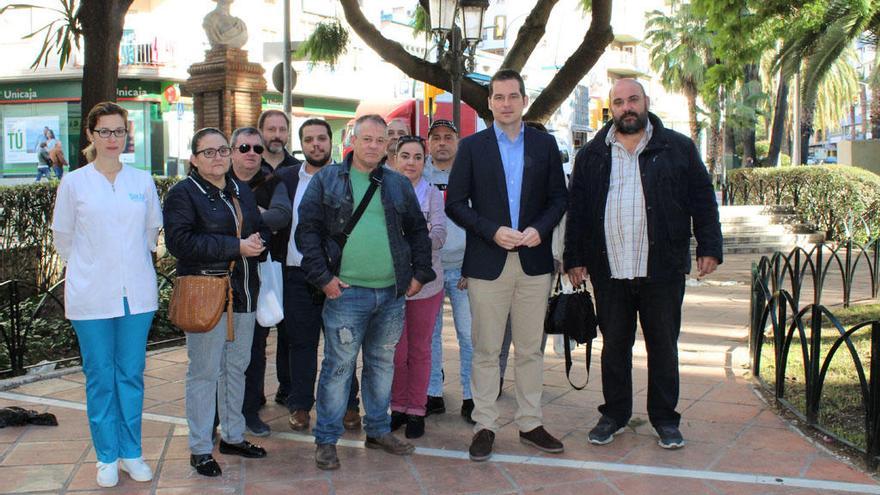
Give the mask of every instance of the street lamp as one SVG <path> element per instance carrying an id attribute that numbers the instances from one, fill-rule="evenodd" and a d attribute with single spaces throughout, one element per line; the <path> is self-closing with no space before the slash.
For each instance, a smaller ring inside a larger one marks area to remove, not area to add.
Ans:
<path id="1" fill-rule="evenodd" d="M 475 63 L 474 58 L 477 45 L 481 40 L 484 16 L 490 0 L 430 0 L 430 28 L 436 39 L 439 63 L 450 73 L 452 86 L 453 104 L 453 123 L 460 129 L 461 81 L 466 71 L 473 72 Z M 460 28 L 455 22 L 460 15 Z M 462 35 L 464 39 L 464 48 L 462 44 Z M 450 44 L 447 50 L 447 38 Z"/>

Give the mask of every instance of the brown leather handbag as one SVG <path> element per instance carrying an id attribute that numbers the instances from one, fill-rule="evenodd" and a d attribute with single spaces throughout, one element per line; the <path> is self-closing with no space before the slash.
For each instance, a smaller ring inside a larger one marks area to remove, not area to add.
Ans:
<path id="1" fill-rule="evenodd" d="M 211 331 L 218 323 L 225 309 L 227 316 L 227 341 L 234 341 L 233 318 L 233 292 L 231 282 L 235 261 L 231 261 L 227 273 L 220 275 L 189 275 L 177 277 L 174 286 L 169 306 L 169 318 L 173 324 L 185 332 L 192 333 L 203 333 Z M 236 216 L 236 237 L 241 238 L 241 225 L 243 220 L 239 202 L 237 198 L 232 198 Z"/>

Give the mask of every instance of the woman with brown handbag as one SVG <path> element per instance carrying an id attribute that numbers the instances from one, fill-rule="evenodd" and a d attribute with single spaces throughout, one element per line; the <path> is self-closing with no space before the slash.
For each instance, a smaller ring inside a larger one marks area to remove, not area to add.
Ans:
<path id="1" fill-rule="evenodd" d="M 175 290 L 174 298 L 187 298 L 188 312 L 172 315 L 172 319 L 187 332 L 188 368 L 186 380 L 186 410 L 189 429 L 190 463 L 200 475 L 220 476 L 220 466 L 212 456 L 213 447 L 212 432 L 216 404 L 222 430 L 220 453 L 251 458 L 266 457 L 265 449 L 244 439 L 245 423 L 242 413 L 245 374 L 250 358 L 259 283 L 257 265 L 270 232 L 263 226 L 255 199 L 248 186 L 229 173 L 231 149 L 224 134 L 216 128 L 205 128 L 196 132 L 192 140 L 189 176 L 168 190 L 164 207 L 165 239 L 169 251 L 177 258 L 178 284 L 187 290 Z M 199 284 L 182 284 L 210 276 L 224 278 L 232 293 L 232 325 L 227 325 L 226 301 L 206 292 L 199 297 Z M 213 328 L 186 327 L 188 313 L 211 313 L 218 309 L 197 306 L 218 303 L 221 315 Z M 172 301 L 172 306 L 181 307 L 180 301 Z"/>
<path id="2" fill-rule="evenodd" d="M 52 225 L 56 250 L 66 265 L 64 297 L 65 315 L 72 323 L 78 338 L 86 381 L 87 409 L 91 434 L 97 461 L 97 484 L 103 487 L 116 486 L 120 468 L 136 481 L 152 480 L 152 470 L 142 459 L 141 436 L 146 341 L 158 303 L 156 276 L 151 254 L 163 221 L 154 181 L 149 173 L 122 164 L 119 159 L 127 132 L 127 111 L 116 103 L 102 102 L 94 106 L 85 120 L 87 138 L 92 142 L 84 151 L 89 164 L 65 175 L 57 192 Z"/>

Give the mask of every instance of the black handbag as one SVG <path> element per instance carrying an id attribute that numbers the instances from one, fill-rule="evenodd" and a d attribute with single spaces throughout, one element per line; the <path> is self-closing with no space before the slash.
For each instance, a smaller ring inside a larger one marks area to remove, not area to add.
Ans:
<path id="1" fill-rule="evenodd" d="M 561 273 L 556 278 L 555 290 L 549 299 L 544 324 L 544 332 L 549 335 L 558 334 L 564 336 L 565 369 L 567 378 L 572 387 L 578 390 L 584 389 L 589 381 L 593 340 L 597 335 L 597 320 L 591 295 L 586 286 L 586 281 L 576 287 L 573 293 L 567 294 L 562 292 Z M 572 361 L 570 344 L 572 340 L 579 344 L 586 344 L 586 369 L 587 377 L 585 383 L 581 386 L 577 386 L 571 381 L 570 374 L 573 362 Z"/>
<path id="2" fill-rule="evenodd" d="M 384 167 L 380 165 L 370 173 L 370 184 L 364 195 L 341 232 L 327 236 L 322 241 L 321 249 L 329 271 L 335 276 L 339 275 L 341 266 L 342 252 L 351 233 L 360 219 L 378 188 L 382 183 Z M 322 304 L 326 297 L 322 289 L 311 284 L 308 284 L 313 301 L 317 305 Z"/>

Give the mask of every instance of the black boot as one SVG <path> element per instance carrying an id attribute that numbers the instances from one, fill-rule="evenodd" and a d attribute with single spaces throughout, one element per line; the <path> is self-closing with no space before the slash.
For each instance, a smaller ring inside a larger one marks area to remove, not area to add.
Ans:
<path id="1" fill-rule="evenodd" d="M 423 437 L 425 430 L 425 423 L 424 416 L 410 415 L 406 415 L 406 422 L 405 437 L 410 439 Z"/>

